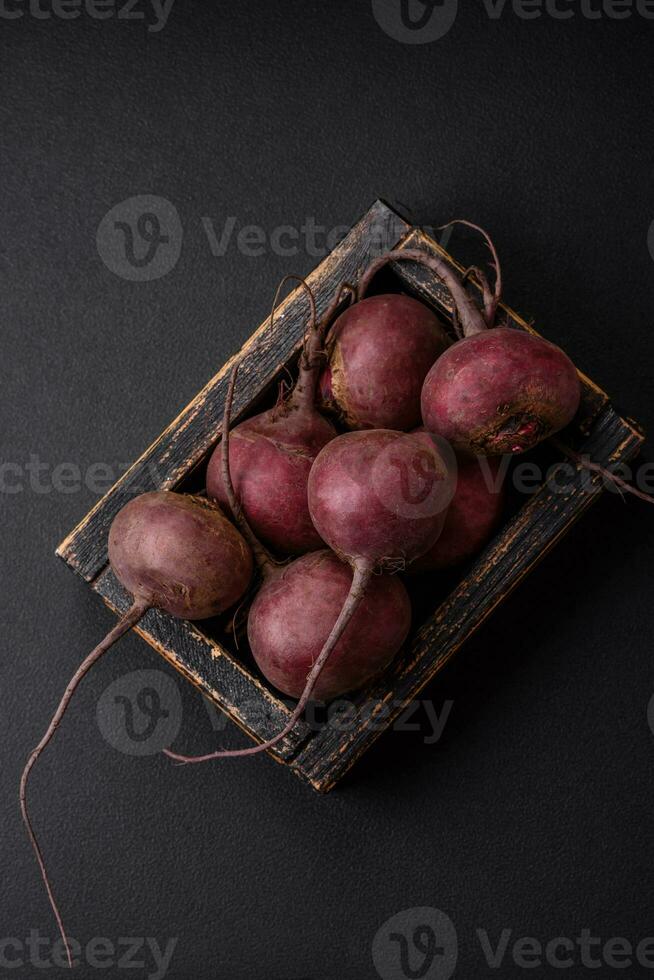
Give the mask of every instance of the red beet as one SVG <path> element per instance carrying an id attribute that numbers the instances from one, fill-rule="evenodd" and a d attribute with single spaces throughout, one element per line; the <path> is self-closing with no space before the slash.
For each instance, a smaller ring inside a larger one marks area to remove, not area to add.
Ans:
<path id="1" fill-rule="evenodd" d="M 322 542 L 311 521 L 307 503 L 307 481 L 312 462 L 322 447 L 337 435 L 334 426 L 316 412 L 296 412 L 288 402 L 279 408 L 265 412 L 240 424 L 235 430 L 230 454 L 235 483 L 242 497 L 244 509 L 255 532 L 271 547 L 280 553 L 299 554 L 321 546 Z M 226 495 L 216 450 L 210 461 L 207 476 L 207 490 L 210 496 L 226 505 Z"/>
<path id="2" fill-rule="evenodd" d="M 178 618 L 199 620 L 218 615 L 236 603 L 244 594 L 252 577 L 253 567 L 251 551 L 244 539 L 215 504 L 202 497 L 158 491 L 139 495 L 122 508 L 111 525 L 108 541 L 109 562 L 118 579 L 140 604 L 161 609 Z"/>
<path id="3" fill-rule="evenodd" d="M 427 372 L 450 343 L 434 312 L 417 300 L 402 294 L 385 294 L 364 299 L 342 313 L 333 324 L 328 340 L 329 362 L 320 379 L 321 405 L 337 414 L 349 429 L 386 428 L 396 430 L 408 430 L 420 424 L 420 394 Z"/>
<path id="4" fill-rule="evenodd" d="M 240 750 L 212 752 L 201 756 L 186 756 L 166 750 L 168 757 L 183 763 L 197 763 L 219 758 L 253 755 L 272 747 L 293 729 L 313 694 L 329 699 L 361 685 L 384 669 L 397 653 L 409 631 L 411 614 L 409 599 L 401 580 L 382 574 L 373 577 L 373 571 L 396 567 L 428 547 L 440 532 L 451 490 L 450 470 L 429 436 L 423 433 L 412 436 L 379 432 L 353 433 L 333 441 L 330 447 L 345 440 L 361 438 L 377 446 L 376 454 L 361 452 L 358 472 L 370 503 L 381 493 L 380 520 L 387 523 L 391 537 L 383 554 L 374 560 L 363 558 L 343 564 L 329 550 L 306 555 L 285 567 L 276 566 L 249 527 L 234 491 L 230 473 L 229 415 L 236 374 L 235 369 L 226 400 L 222 460 L 224 481 L 235 518 L 253 547 L 264 581 L 249 613 L 248 634 L 255 659 L 268 679 L 283 691 L 300 698 L 288 722 L 276 736 L 261 745 Z M 398 547 L 398 511 L 406 512 L 403 523 L 417 527 L 408 536 L 410 554 L 405 541 Z M 389 464 L 393 474 L 384 473 Z"/>
<path id="5" fill-rule="evenodd" d="M 496 252 L 488 236 L 483 233 L 493 256 L 496 272 L 495 290 L 491 291 L 485 276 L 479 269 L 472 270 L 481 284 L 483 293 L 483 313 L 475 305 L 457 274 L 440 258 L 415 249 L 392 252 L 373 262 L 360 281 L 357 296 L 363 296 L 374 274 L 386 263 L 400 259 L 414 260 L 428 267 L 444 280 L 452 295 L 456 314 L 455 323 L 461 327 L 463 338 L 445 351 L 431 368 L 423 386 L 421 401 L 423 421 L 428 430 L 447 439 L 457 451 L 479 455 L 495 455 L 524 452 L 569 424 L 577 412 L 581 391 L 579 379 L 573 364 L 564 352 L 549 342 L 523 331 L 493 327 L 501 290 L 501 274 Z"/>
<path id="6" fill-rule="evenodd" d="M 499 327 L 466 337 L 448 350 L 430 370 L 422 390 L 422 412 L 425 426 L 449 441 L 457 451 L 486 455 L 524 452 L 570 423 L 579 408 L 580 384 L 575 367 L 565 353 L 552 343 L 518 330 Z"/>
<path id="7" fill-rule="evenodd" d="M 503 459 L 490 456 L 482 459 L 462 457 L 458 460 L 456 489 L 448 511 L 442 533 L 434 546 L 410 566 L 410 572 L 424 572 L 444 569 L 461 563 L 478 553 L 487 541 L 498 523 L 505 501 L 503 485 Z"/>
<path id="8" fill-rule="evenodd" d="M 388 430 L 369 430 L 341 435 L 324 448 L 314 462 L 309 479 L 308 493 L 310 513 L 316 527 L 334 552 L 349 563 L 353 571 L 350 589 L 336 621 L 311 669 L 298 709 L 305 704 L 345 631 L 369 597 L 374 571 L 403 568 L 429 549 L 434 544 L 442 530 L 446 510 L 452 495 L 452 474 L 445 458 L 430 435 L 423 432 L 404 434 Z"/>
<path id="9" fill-rule="evenodd" d="M 299 699 L 304 691 L 308 674 L 317 659 L 347 597 L 352 583 L 352 569 L 328 550 L 321 550 L 301 557 L 276 571 L 258 592 L 249 613 L 247 631 L 252 652 L 261 671 L 272 684 L 287 695 Z M 411 605 L 406 589 L 398 577 L 385 574 L 373 577 L 366 595 L 331 654 L 312 692 L 312 697 L 326 701 L 362 686 L 390 663 L 406 639 L 411 624 Z"/>
<path id="10" fill-rule="evenodd" d="M 110 563 L 117 577 L 133 596 L 133 605 L 83 662 L 71 680 L 43 738 L 29 757 L 21 778 L 20 799 L 23 818 L 65 946 L 69 964 L 72 960 L 69 944 L 47 875 L 41 851 L 30 821 L 26 800 L 28 777 L 35 763 L 52 738 L 79 683 L 97 660 L 151 608 L 159 608 L 174 616 L 195 620 L 217 615 L 239 600 L 248 587 L 253 569 L 252 554 L 247 543 L 216 505 L 202 498 L 161 491 L 147 493 L 133 499 L 118 513 L 110 528 L 108 549 Z"/>
<path id="11" fill-rule="evenodd" d="M 299 554 L 323 546 L 309 515 L 307 500 L 307 482 L 311 466 L 318 453 L 336 434 L 335 427 L 316 410 L 315 402 L 324 330 L 340 299 L 340 292 L 319 327 L 316 322 L 314 297 L 304 280 L 299 280 L 307 290 L 311 306 L 311 326 L 301 359 L 298 380 L 289 397 L 273 408 L 243 422 L 234 429 L 230 441 L 230 465 L 236 493 L 248 522 L 258 538 L 280 553 Z M 228 497 L 223 477 L 220 445 L 209 460 L 206 481 L 208 495 L 227 507 Z"/>
<path id="12" fill-rule="evenodd" d="M 309 506 L 314 523 L 327 543 L 338 555 L 352 563 L 355 568 L 404 567 L 428 550 L 439 537 L 453 492 L 453 476 L 441 451 L 427 432 L 405 434 L 389 430 L 369 430 L 343 434 L 327 446 L 316 459 L 309 478 Z"/>

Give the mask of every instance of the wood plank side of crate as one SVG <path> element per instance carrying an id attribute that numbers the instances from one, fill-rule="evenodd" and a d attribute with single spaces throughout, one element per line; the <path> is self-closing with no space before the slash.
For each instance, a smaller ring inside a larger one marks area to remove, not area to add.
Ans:
<path id="1" fill-rule="evenodd" d="M 233 409 L 234 422 L 243 415 L 300 349 L 306 324 L 307 308 L 302 289 L 298 287 L 278 305 L 273 325 L 266 319 L 235 356 L 231 358 L 57 548 L 57 554 L 87 581 L 92 581 L 107 564 L 107 541 L 109 526 L 120 508 L 136 494 L 155 489 L 174 489 L 205 456 L 221 435 L 221 420 L 229 374 L 237 359 L 242 361 Z M 323 312 L 342 282 L 357 278 L 359 270 L 373 258 L 397 244 L 410 228 L 407 222 L 382 201 L 376 201 L 337 247 L 306 277 L 314 292 L 319 312 Z"/>
<path id="2" fill-rule="evenodd" d="M 512 521 L 501 530 L 459 585 L 418 630 L 406 651 L 377 682 L 353 699 L 354 711 L 345 732 L 328 726 L 308 741 L 291 763 L 292 767 L 318 791 L 327 792 L 341 779 L 356 761 L 392 723 L 493 611 L 520 583 L 602 492 L 602 477 L 591 477 L 563 459 L 560 472 L 560 490 L 545 484 L 521 509 Z M 606 467 L 632 458 L 639 450 L 644 438 L 642 432 L 607 405 L 597 419 L 580 451 Z"/>

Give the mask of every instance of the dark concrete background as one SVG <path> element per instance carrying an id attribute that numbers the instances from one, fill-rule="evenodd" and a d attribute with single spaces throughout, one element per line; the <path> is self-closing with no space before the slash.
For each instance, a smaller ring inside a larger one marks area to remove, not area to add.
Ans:
<path id="1" fill-rule="evenodd" d="M 148 31 L 147 20 L 41 17 L 17 0 L 6 0 L 0 20 L 0 259 L 2 435 L 2 522 L 1 793 L 0 977 L 42 976 L 34 953 L 5 941 L 57 936 L 17 808 L 19 771 L 75 667 L 112 621 L 102 604 L 53 555 L 55 545 L 99 497 L 96 463 L 115 471 L 136 457 L 263 318 L 281 274 L 308 271 L 317 261 L 302 240 L 295 255 L 276 255 L 268 236 L 281 225 L 350 225 L 378 195 L 402 204 L 422 223 L 465 215 L 492 228 L 503 258 L 509 301 L 556 341 L 632 415 L 652 431 L 653 261 L 647 238 L 654 214 L 651 76 L 654 24 L 634 9 L 626 19 L 590 18 L 578 2 L 559 1 L 574 17 L 524 19 L 509 7 L 494 20 L 480 3 L 463 3 L 448 34 L 425 44 L 407 44 L 382 30 L 369 1 L 319 3 L 314 0 L 205 4 L 177 0 L 162 31 Z M 95 718 L 98 699 L 111 683 L 146 667 L 171 677 L 184 709 L 177 747 L 205 749 L 244 741 L 231 727 L 216 734 L 201 699 L 134 635 L 124 640 L 89 677 L 32 783 L 33 812 L 69 931 L 81 943 L 134 936 L 178 941 L 167 976 L 176 980 L 374 980 L 373 939 L 388 918 L 408 908 L 437 907 L 451 918 L 460 941 L 456 977 L 559 975 L 560 969 L 525 970 L 510 949 L 518 937 L 623 937 L 635 946 L 652 933 L 654 734 L 646 716 L 654 688 L 652 652 L 652 514 L 645 504 L 605 497 L 426 693 L 439 712 L 450 698 L 454 705 L 439 744 L 424 744 L 431 727 L 423 709 L 421 732 L 389 734 L 336 794 L 320 799 L 266 757 L 176 770 L 161 757 L 121 754 L 103 738 Z M 148 193 L 174 203 L 184 229 L 181 256 L 172 271 L 157 280 L 131 283 L 100 259 L 95 236 L 103 216 L 120 201 Z M 218 235 L 229 218 L 264 229 L 268 244 L 254 257 L 231 241 L 224 255 L 212 255 L 202 219 L 210 218 Z M 566 976 L 615 976 L 614 952 L 592 947 L 602 967 L 591 971 L 578 944 Z M 508 951 L 498 970 L 487 963 L 477 930 L 486 930 L 493 947 L 511 929 Z M 154 976 L 152 955 L 130 971 L 104 950 L 105 976 Z M 52 487 L 63 462 L 79 466 L 83 486 Z M 642 977 L 653 971 L 634 960 L 620 975 Z M 77 976 L 103 975 L 87 958 Z M 425 976 L 447 977 L 444 957 Z M 392 17 L 400 1 L 376 5 Z"/>

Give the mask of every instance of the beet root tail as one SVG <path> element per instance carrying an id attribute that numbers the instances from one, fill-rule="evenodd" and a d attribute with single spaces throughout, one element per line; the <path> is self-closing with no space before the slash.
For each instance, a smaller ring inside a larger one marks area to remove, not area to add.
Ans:
<path id="1" fill-rule="evenodd" d="M 30 820 L 26 797 L 27 785 L 30 773 L 41 754 L 53 737 L 79 684 L 91 668 L 112 645 L 125 633 L 135 625 L 144 614 L 150 604 L 137 600 L 115 626 L 84 660 L 71 679 L 48 727 L 42 739 L 29 756 L 21 777 L 19 794 L 22 817 L 40 870 L 50 904 L 65 947 L 69 967 L 73 968 L 73 963 L 70 945 L 48 876 L 42 852 Z"/>
<path id="2" fill-rule="evenodd" d="M 632 495 L 650 504 L 654 504 L 654 497 L 640 490 L 603 466 L 594 462 L 582 454 L 577 452 L 557 438 L 551 438 L 550 441 L 561 451 L 581 468 L 600 475 L 609 482 L 616 486 L 619 490 Z"/>

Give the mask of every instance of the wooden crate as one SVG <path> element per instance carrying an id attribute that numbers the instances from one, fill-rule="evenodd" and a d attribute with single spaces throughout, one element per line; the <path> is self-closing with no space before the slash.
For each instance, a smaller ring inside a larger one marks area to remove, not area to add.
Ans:
<path id="1" fill-rule="evenodd" d="M 602 490 L 602 479 L 584 474 L 567 466 L 555 493 L 546 483 L 523 503 L 446 597 L 433 600 L 399 656 L 379 680 L 350 698 L 352 715 L 347 726 L 316 726 L 301 722 L 270 754 L 319 791 L 329 791 L 480 625 L 594 501 Z M 150 490 L 178 488 L 203 466 L 220 437 L 223 406 L 231 367 L 236 360 L 242 361 L 233 409 L 234 423 L 249 414 L 298 356 L 305 326 L 307 301 L 299 288 L 279 304 L 272 328 L 267 318 L 238 352 L 216 375 L 98 503 L 57 549 L 57 554 L 119 614 L 127 610 L 130 600 L 107 565 L 107 535 L 113 517 L 134 494 Z M 149 610 L 135 630 L 253 739 L 262 742 L 278 732 L 290 715 L 290 708 L 226 640 L 220 642 L 198 623 L 182 622 L 156 610 Z M 341 281 L 354 282 L 370 259 L 392 248 L 422 248 L 440 255 L 461 272 L 461 267 L 432 239 L 379 200 L 307 278 L 315 294 L 319 313 L 325 310 Z M 614 412 L 606 394 L 584 376 L 581 411 L 565 438 L 597 462 L 609 467 L 635 456 L 644 438 L 640 429 Z M 431 305 L 446 323 L 451 320 L 451 302 L 447 290 L 429 271 L 410 262 L 395 263 L 391 271 L 399 287 Z M 503 306 L 500 311 L 517 330 L 532 330 L 520 316 Z M 188 745 L 191 751 L 214 747 Z"/>

